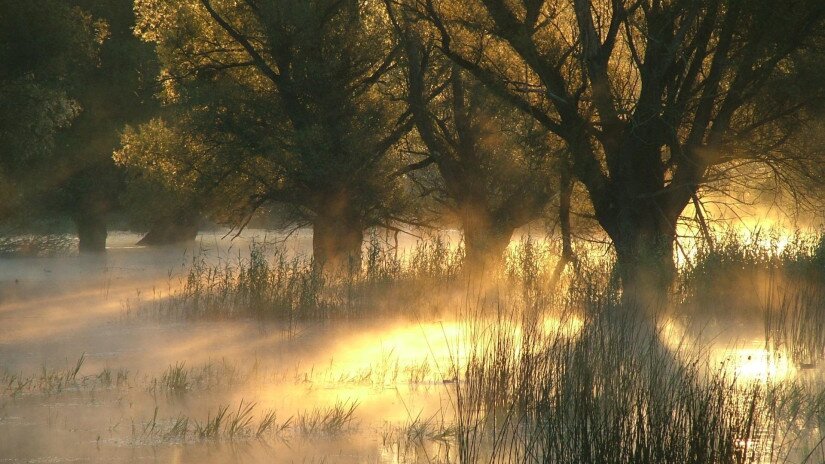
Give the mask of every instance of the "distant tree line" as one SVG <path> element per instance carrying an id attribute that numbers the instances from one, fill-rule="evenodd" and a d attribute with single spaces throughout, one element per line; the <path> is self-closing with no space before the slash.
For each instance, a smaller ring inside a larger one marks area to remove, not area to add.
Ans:
<path id="1" fill-rule="evenodd" d="M 312 227 L 314 260 L 330 267 L 359 261 L 365 231 L 376 226 L 395 230 L 452 223 L 462 228 L 468 266 L 494 266 L 517 228 L 542 218 L 558 225 L 564 241 L 562 263 L 573 259 L 571 239 L 577 216 L 594 221 L 614 245 L 625 293 L 637 299 L 659 294 L 672 281 L 677 227 L 688 204 L 699 206 L 706 192 L 734 182 L 746 185 L 768 171 L 782 189 L 821 199 L 824 150 L 820 132 L 825 92 L 825 5 L 821 0 L 283 0 L 84 0 L 24 2 L 0 0 L 0 187 L 3 220 L 63 214 L 76 224 L 83 251 L 105 248 L 107 217 L 116 211 L 149 231 L 143 243 L 158 244 L 193 238 L 202 217 L 240 229 L 262 211 L 276 207 L 287 224 Z"/>

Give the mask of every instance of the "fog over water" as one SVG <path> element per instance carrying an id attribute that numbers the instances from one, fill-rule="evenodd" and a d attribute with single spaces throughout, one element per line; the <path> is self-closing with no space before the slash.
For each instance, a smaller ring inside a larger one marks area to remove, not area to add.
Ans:
<path id="1" fill-rule="evenodd" d="M 0 265 L 0 366 L 9 382 L 0 398 L 0 453 L 6 462 L 206 462 L 226 462 L 227 458 L 243 456 L 243 462 L 271 461 L 272 457 L 347 462 L 392 462 L 391 449 L 380 442 L 393 428 L 423 414 L 429 417 L 449 416 L 449 394 L 432 360 L 446 353 L 456 324 L 439 320 L 411 322 L 377 321 L 348 321 L 331 324 L 311 323 L 289 333 L 278 324 L 249 321 L 161 321 L 130 317 L 130 310 L 167 296 L 175 288 L 194 256 L 204 256 L 210 262 L 247 256 L 252 239 L 262 240 L 264 234 L 252 231 L 233 241 L 213 233 L 201 234 L 194 250 L 182 247 L 144 248 L 131 246 L 140 237 L 126 233 L 112 233 L 106 255 L 3 259 Z M 328 408 L 356 406 L 354 418 L 341 431 L 288 433 L 273 442 L 241 441 L 228 444 L 191 442 L 185 445 L 146 429 L 146 424 L 155 421 L 158 430 L 182 414 L 202 422 L 224 405 L 234 408 L 254 402 L 255 424 L 265 411 L 274 410 L 278 421 L 326 414 Z M 156 384 L 168 369 L 179 366 L 202 374 L 202 378 L 192 378 L 186 395 L 162 393 Z M 13 395 L 14 382 L 46 383 L 46 377 L 72 371 L 82 357 L 75 381 L 65 388 L 28 392 L 28 385 Z M 312 236 L 300 230 L 284 244 L 294 253 L 306 252 Z M 124 375 L 123 385 L 118 385 L 117 375 Z"/>
<path id="2" fill-rule="evenodd" d="M 455 459 L 452 440 L 426 430 L 449 429 L 456 408 L 454 363 L 461 364 L 468 346 L 467 325 L 460 322 L 456 308 L 446 308 L 437 316 L 398 316 L 286 324 L 246 319 L 200 320 L 148 317 L 139 309 L 162 303 L 182 286 L 192 261 L 215 265 L 249 257 L 251 243 L 282 238 L 254 229 L 233 240 L 217 232 L 202 233 L 194 246 L 136 248 L 137 234 L 112 233 L 107 254 L 0 259 L 0 368 L 4 385 L 0 385 L 0 454 L 5 462 L 342 462 L 430 462 L 435 455 Z M 679 318 L 660 321 L 662 340 L 675 351 L 686 345 L 707 346 L 711 366 L 723 366 L 743 381 L 790 378 L 801 372 L 788 358 L 767 350 L 759 321 L 729 323 L 692 321 L 688 328 Z M 583 328 L 579 317 L 545 316 L 543 330 L 574 338 Z M 282 244 L 288 256 L 304 256 L 311 248 L 311 231 L 298 230 Z M 206 430 L 210 420 L 223 413 L 224 422 L 212 436 Z M 413 236 L 398 245 L 403 250 L 416 244 Z M 235 437 L 229 424 L 234 419 L 240 428 Z M 270 420 L 264 432 L 256 433 L 264 420 Z"/>

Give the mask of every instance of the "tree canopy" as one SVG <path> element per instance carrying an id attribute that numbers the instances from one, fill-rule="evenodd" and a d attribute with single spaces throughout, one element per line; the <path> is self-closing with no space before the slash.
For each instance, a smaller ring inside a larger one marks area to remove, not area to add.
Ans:
<path id="1" fill-rule="evenodd" d="M 811 165 L 789 162 L 780 147 L 802 126 L 806 108 L 822 102 L 823 86 L 812 81 L 805 57 L 820 56 L 825 4 L 814 0 L 797 0 L 788 2 L 725 0 L 525 0 L 521 1 L 485 0 L 462 2 L 424 0 L 407 4 L 440 43 L 442 51 L 497 93 L 535 118 L 565 142 L 571 156 L 573 175 L 585 185 L 598 221 L 614 243 L 627 281 L 669 281 L 676 226 L 683 209 L 708 181 L 745 160 L 757 159 L 785 169 L 804 171 Z M 651 266 L 657 269 L 643 276 L 636 273 Z"/>
<path id="2" fill-rule="evenodd" d="M 94 66 L 99 56 L 99 47 L 108 34 L 107 27 L 85 11 L 61 1 L 25 2 L 3 0 L 0 4 L 0 61 L 3 65 L 0 69 L 0 193 L 4 199 L 0 207 L 0 215 L 7 216 L 15 212 L 26 193 L 41 186 L 43 170 L 39 169 L 47 158 L 51 158 L 59 131 L 69 126 L 83 110 L 76 97 L 85 71 Z"/>
<path id="3" fill-rule="evenodd" d="M 313 226 L 314 254 L 318 262 L 358 261 L 365 230 L 371 227 L 435 226 L 454 219 L 461 224 L 468 250 L 503 249 L 516 227 L 556 213 L 565 235 L 564 256 L 570 256 L 571 198 L 578 187 L 586 193 L 589 211 L 614 246 L 623 280 L 646 285 L 625 293 L 640 296 L 667 287 L 673 274 L 676 233 L 688 204 L 700 209 L 703 197 L 715 189 L 756 187 L 791 192 L 797 205 L 804 197 L 822 199 L 823 152 L 820 131 L 824 98 L 825 4 L 818 0 L 402 0 L 132 0 L 76 0 L 72 2 L 3 3 L 0 59 L 7 64 L 0 72 L 0 177 L 5 215 L 34 191 L 57 211 L 71 214 L 79 226 L 101 229 L 114 204 L 136 205 L 132 215 L 148 223 L 168 222 L 191 236 L 201 214 L 240 230 L 258 210 L 277 207 L 294 226 Z M 173 236 L 174 228 L 146 238 L 162 243 Z M 423 209 L 451 218 L 433 217 Z"/>
<path id="4" fill-rule="evenodd" d="M 163 65 L 164 97 L 174 117 L 162 124 L 187 141 L 187 151 L 178 153 L 184 169 L 195 172 L 200 190 L 216 190 L 226 220 L 239 226 L 259 207 L 273 203 L 289 204 L 295 221 L 314 225 L 316 257 L 321 261 L 359 250 L 364 228 L 392 221 L 401 198 L 397 178 L 391 175 L 399 161 L 388 156 L 412 125 L 409 113 L 386 81 L 394 79 L 392 62 L 398 53 L 396 39 L 382 23 L 386 20 L 381 3 L 350 1 L 276 2 L 244 2 L 212 1 L 184 2 L 156 0 L 135 2 L 139 20 L 137 31 L 143 39 L 154 42 Z M 119 158 L 126 164 L 157 154 L 133 149 L 141 145 L 127 143 Z M 135 132 L 152 138 L 152 129 L 147 126 Z"/>

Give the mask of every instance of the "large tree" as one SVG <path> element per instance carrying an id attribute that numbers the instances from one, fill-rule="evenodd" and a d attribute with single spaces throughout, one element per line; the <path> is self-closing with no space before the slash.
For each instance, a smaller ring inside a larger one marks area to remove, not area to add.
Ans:
<path id="1" fill-rule="evenodd" d="M 10 0 L 0 0 L 0 114 L 0 215 L 3 219 L 24 214 L 31 198 L 42 186 L 51 183 L 51 166 L 48 161 L 54 159 L 56 140 L 61 130 L 69 127 L 83 109 L 76 96 L 84 74 L 95 65 L 101 43 L 105 37 L 105 29 L 87 12 L 61 1 L 22 2 Z"/>
<path id="2" fill-rule="evenodd" d="M 135 22 L 132 0 L 71 0 L 73 4 L 95 17 L 104 33 L 95 65 L 84 70 L 74 93 L 83 110 L 71 126 L 60 135 L 52 162 L 50 180 L 42 195 L 52 213 L 67 213 L 77 227 L 80 251 L 104 252 L 107 238 L 107 221 L 109 213 L 119 206 L 119 196 L 123 188 L 123 174 L 113 163 L 112 154 L 119 144 L 121 131 L 125 124 L 146 120 L 158 108 L 152 97 L 156 90 L 157 61 L 152 47 L 136 38 L 132 32 Z"/>
<path id="3" fill-rule="evenodd" d="M 318 262 L 340 262 L 349 255 L 359 260 L 364 230 L 370 226 L 386 223 L 395 215 L 400 196 L 394 162 L 389 155 L 399 139 L 413 126 L 404 104 L 390 93 L 398 48 L 380 2 L 351 0 L 277 1 L 248 1 L 202 0 L 198 1 L 142 0 L 134 4 L 140 20 L 136 31 L 142 38 L 155 43 L 163 65 L 162 78 L 166 84 L 165 98 L 174 117 L 137 130 L 118 158 L 125 163 L 138 164 L 154 155 L 140 150 L 150 144 L 137 142 L 142 137 L 151 137 L 152 127 L 173 131 L 186 141 L 172 163 L 191 174 L 198 189 L 205 190 L 233 214 L 217 217 L 240 227 L 258 207 L 271 203 L 288 204 L 297 222 L 313 225 L 313 253 Z"/>
<path id="4" fill-rule="evenodd" d="M 154 108 L 151 97 L 157 72 L 152 48 L 132 35 L 134 23 L 133 3 L 129 0 L 72 0 L 57 2 L 12 2 L 3 5 L 2 34 L 0 57 L 4 64 L 0 95 L 0 107 L 8 107 L 0 117 L 0 145 L 7 147 L 1 163 L 9 181 L 3 185 L 16 185 L 17 201 L 8 212 L 25 225 L 43 218 L 69 217 L 76 225 L 81 252 L 105 250 L 108 212 L 117 206 L 123 176 L 112 162 L 112 153 L 119 142 L 119 132 L 126 122 L 144 119 Z"/>
<path id="5" fill-rule="evenodd" d="M 823 32 L 824 2 L 817 0 L 519 0 L 434 1 L 409 1 L 410 9 L 430 22 L 432 35 L 440 41 L 442 51 L 497 93 L 524 110 L 565 141 L 571 157 L 573 173 L 586 187 L 598 221 L 615 246 L 626 297 L 648 303 L 670 283 L 674 271 L 673 250 L 679 216 L 709 179 L 717 179 L 745 160 L 767 163 L 779 170 L 788 169 L 803 173 L 812 166 L 794 156 L 790 161 L 781 147 L 800 127 L 808 106 L 823 100 L 822 81 L 813 82 L 803 56 L 823 56 L 815 37 Z"/>

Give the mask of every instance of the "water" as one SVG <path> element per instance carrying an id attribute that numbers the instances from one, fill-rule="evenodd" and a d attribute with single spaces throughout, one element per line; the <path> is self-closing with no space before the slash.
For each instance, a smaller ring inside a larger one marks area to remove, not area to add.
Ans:
<path id="1" fill-rule="evenodd" d="M 202 233 L 195 245 L 154 248 L 134 247 L 140 236 L 127 233 L 112 233 L 106 255 L 0 259 L 0 462 L 174 462 L 178 463 L 259 462 L 395 463 L 426 462 L 455 456 L 455 444 L 449 432 L 454 413 L 456 378 L 450 367 L 464 356 L 466 327 L 454 317 L 388 318 L 311 323 L 290 327 L 256 321 L 192 321 L 154 320 L 133 316 L 136 309 L 168 297 L 178 288 L 194 256 L 205 257 L 209 265 L 246 257 L 253 241 L 282 239 L 290 256 L 307 255 L 311 249 L 311 232 L 301 229 L 287 238 L 252 230 L 233 240 L 220 233 Z M 799 376 L 799 369 L 779 353 L 765 348 L 760 324 L 723 323 L 686 328 L 677 319 L 663 323 L 662 334 L 665 344 L 675 351 L 684 343 L 706 347 L 711 368 L 721 367 L 743 382 L 777 380 Z M 547 318 L 541 329 L 574 337 L 584 327 L 581 318 Z M 209 423 L 225 410 L 218 432 L 210 436 Z M 402 236 L 401 249 L 413 246 L 415 238 Z M 258 433 L 268 417 L 270 425 Z"/>
<path id="2" fill-rule="evenodd" d="M 450 415 L 449 383 L 444 383 L 438 362 L 445 363 L 455 323 L 441 320 L 398 321 L 380 320 L 310 324 L 288 331 L 278 325 L 249 321 L 195 322 L 149 321 L 127 316 L 129 310 L 172 293 L 191 258 L 207 249 L 210 262 L 247 255 L 252 239 L 262 240 L 264 234 L 253 231 L 233 241 L 216 234 L 202 234 L 195 249 L 171 247 L 153 249 L 133 247 L 139 236 L 123 233 L 112 234 L 106 255 L 0 260 L 0 368 L 6 376 L 0 397 L 0 454 L 5 462 L 266 462 L 278 461 L 325 462 L 395 462 L 402 457 L 409 460 L 425 448 L 406 450 L 397 437 L 404 425 L 418 418 L 446 420 Z M 225 405 L 231 413 L 246 404 L 254 404 L 247 429 L 230 438 L 225 431 L 213 439 L 196 437 L 195 422 L 202 426 Z M 293 254 L 308 252 L 310 235 L 300 230 L 284 244 Z M 178 367 L 189 376 L 179 392 L 163 386 L 163 376 Z M 329 427 L 322 422 L 334 408 L 354 407 L 354 413 L 341 424 Z M 259 438 L 249 438 L 270 410 L 276 415 L 273 425 Z M 189 418 L 188 432 L 180 436 L 170 431 L 178 417 Z M 65 379 L 82 358 L 79 370 L 70 382 Z"/>

